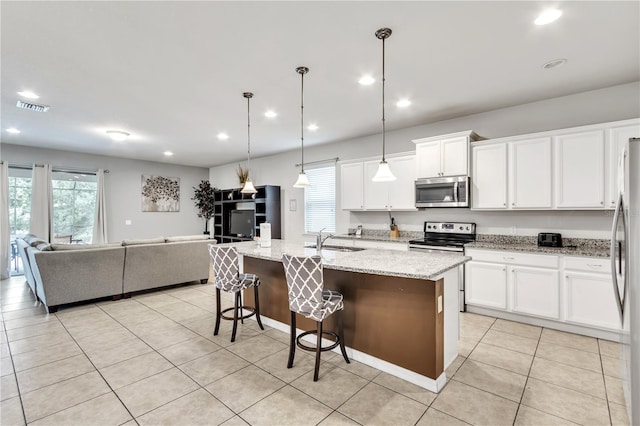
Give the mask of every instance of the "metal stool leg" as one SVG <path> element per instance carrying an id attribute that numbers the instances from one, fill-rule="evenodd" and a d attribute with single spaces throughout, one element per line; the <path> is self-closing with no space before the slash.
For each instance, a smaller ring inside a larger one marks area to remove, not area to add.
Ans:
<path id="1" fill-rule="evenodd" d="M 254 286 L 254 304 L 255 310 L 256 320 L 259 326 L 263 331 L 265 329 L 264 328 L 261 321 L 259 305 L 259 297 L 258 286 Z"/>
<path id="2" fill-rule="evenodd" d="M 220 320 L 222 315 L 221 304 L 221 300 L 220 289 L 216 288 L 216 307 L 217 311 L 215 327 L 214 332 L 214 336 L 218 335 L 220 323 Z"/>
<path id="3" fill-rule="evenodd" d="M 237 326 L 238 319 L 239 301 L 239 292 L 235 292 L 234 313 L 233 328 L 232 332 L 231 343 L 235 341 Z"/>
<path id="4" fill-rule="evenodd" d="M 322 347 L 321 348 L 322 334 L 322 321 L 318 321 L 320 322 L 317 322 L 317 338 L 316 355 L 315 364 L 314 377 L 314 381 L 318 380 L 320 362 Z"/>
<path id="5" fill-rule="evenodd" d="M 340 347 L 342 354 L 345 360 L 349 365 L 350 361 L 346 353 L 344 341 L 343 317 L 343 312 L 342 310 L 338 312 L 338 320 Z"/>
<path id="6" fill-rule="evenodd" d="M 290 331 L 290 350 L 288 363 L 286 368 L 292 368 L 295 354 L 296 342 L 296 315 L 294 311 L 289 311 L 291 312 Z"/>

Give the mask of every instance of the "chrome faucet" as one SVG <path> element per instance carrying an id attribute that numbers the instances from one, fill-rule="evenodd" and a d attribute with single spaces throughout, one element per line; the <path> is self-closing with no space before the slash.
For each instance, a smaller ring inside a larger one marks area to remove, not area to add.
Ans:
<path id="1" fill-rule="evenodd" d="M 316 240 L 316 249 L 319 250 L 322 248 L 323 244 L 326 240 L 327 239 L 334 236 L 334 234 L 330 234 L 326 236 L 323 239 L 322 235 L 322 231 L 326 229 L 327 228 L 322 228 L 318 233 Z"/>

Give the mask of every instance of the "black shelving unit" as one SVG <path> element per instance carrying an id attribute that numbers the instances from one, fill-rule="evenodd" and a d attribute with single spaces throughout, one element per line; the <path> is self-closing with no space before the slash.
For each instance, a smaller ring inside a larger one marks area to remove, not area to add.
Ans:
<path id="1" fill-rule="evenodd" d="M 260 224 L 267 222 L 271 224 L 271 237 L 275 239 L 281 238 L 281 216 L 280 187 L 272 185 L 256 186 L 257 194 L 242 194 L 240 188 L 218 190 L 215 194 L 214 225 L 213 224 L 214 237 L 220 243 L 234 242 L 251 240 L 255 236 L 260 236 Z M 255 226 L 253 236 L 249 237 L 239 237 L 230 233 L 230 221 L 231 211 L 236 210 L 239 203 L 244 204 L 247 208 L 249 203 L 252 204 L 254 215 L 254 222 Z"/>

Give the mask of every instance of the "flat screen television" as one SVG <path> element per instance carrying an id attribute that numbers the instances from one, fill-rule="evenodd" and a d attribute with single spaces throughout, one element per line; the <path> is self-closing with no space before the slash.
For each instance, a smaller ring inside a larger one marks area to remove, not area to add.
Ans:
<path id="1" fill-rule="evenodd" d="M 232 210 L 230 216 L 230 234 L 242 237 L 252 237 L 254 234 L 254 210 Z"/>

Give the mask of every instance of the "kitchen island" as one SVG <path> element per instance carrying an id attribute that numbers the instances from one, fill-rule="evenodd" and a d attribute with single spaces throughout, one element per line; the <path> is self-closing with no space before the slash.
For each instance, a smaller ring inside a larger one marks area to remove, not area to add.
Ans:
<path id="1" fill-rule="evenodd" d="M 260 278 L 260 307 L 263 323 L 288 333 L 290 315 L 285 275 L 281 260 L 283 253 L 298 256 L 322 255 L 325 287 L 343 293 L 345 306 L 343 314 L 345 341 L 350 358 L 402 378 L 434 392 L 441 390 L 446 382 L 445 369 L 457 357 L 458 325 L 458 285 L 460 267 L 471 258 L 452 254 L 405 252 L 375 249 L 345 252 L 305 247 L 302 241 L 271 240 L 271 247 L 261 248 L 254 242 L 229 243 L 237 247 L 244 272 L 257 274 Z M 316 329 L 314 321 L 298 316 L 298 327 L 302 330 Z M 324 321 L 327 330 L 336 328 L 335 315 Z M 251 305 L 252 297 L 245 297 L 246 304 Z"/>

